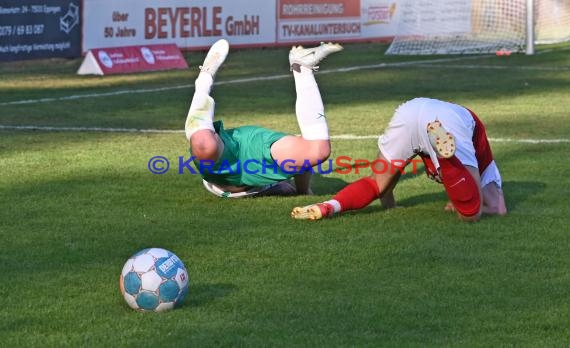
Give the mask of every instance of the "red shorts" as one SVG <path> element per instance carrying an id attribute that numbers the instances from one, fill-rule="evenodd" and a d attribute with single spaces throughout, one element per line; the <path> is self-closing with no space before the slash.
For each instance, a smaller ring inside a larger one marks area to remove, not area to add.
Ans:
<path id="1" fill-rule="evenodd" d="M 475 122 L 475 127 L 472 138 L 474 146 L 476 153 L 476 157 L 478 164 L 478 168 L 481 176 L 486 168 L 490 165 L 493 160 L 493 156 L 489 142 L 487 136 L 485 127 L 475 113 L 471 109 L 466 108 L 471 114 Z"/>

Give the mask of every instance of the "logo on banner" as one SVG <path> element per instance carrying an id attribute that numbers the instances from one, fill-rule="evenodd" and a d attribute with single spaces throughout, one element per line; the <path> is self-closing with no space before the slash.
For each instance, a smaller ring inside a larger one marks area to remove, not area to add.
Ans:
<path id="1" fill-rule="evenodd" d="M 145 61 L 149 64 L 155 64 L 155 58 L 152 52 L 149 48 L 145 47 L 140 48 L 141 54 Z"/>
<path id="2" fill-rule="evenodd" d="M 113 66 L 113 62 L 109 55 L 104 51 L 102 50 L 98 52 L 98 56 L 99 60 L 104 66 L 108 68 L 112 68 Z"/>
<path id="3" fill-rule="evenodd" d="M 63 17 L 60 17 L 60 30 L 68 34 L 69 34 L 74 27 L 79 23 L 80 16 L 79 11 L 79 7 L 71 2 L 67 12 Z"/>
<path id="4" fill-rule="evenodd" d="M 365 10 L 366 22 L 365 20 L 364 25 L 385 24 L 390 23 L 396 11 L 397 5 L 396 3 L 393 3 L 389 5 L 372 5 L 368 6 Z"/>
<path id="5" fill-rule="evenodd" d="M 155 45 L 114 47 L 101 48 L 90 50 L 87 54 L 77 73 L 80 75 L 92 74 L 101 75 L 163 70 L 172 69 L 187 69 L 188 65 L 180 50 L 176 44 L 157 44 Z"/>

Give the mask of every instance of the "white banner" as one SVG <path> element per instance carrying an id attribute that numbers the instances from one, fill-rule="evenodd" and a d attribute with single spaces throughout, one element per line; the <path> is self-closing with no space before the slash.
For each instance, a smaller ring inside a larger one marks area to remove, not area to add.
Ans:
<path id="1" fill-rule="evenodd" d="M 276 12 L 276 1 L 258 1 L 254 3 L 249 0 L 195 0 L 191 1 L 183 0 L 158 1 L 153 0 L 84 0 L 83 52 L 93 48 L 175 43 L 182 49 L 198 49 L 207 47 L 220 38 L 226 38 L 234 45 L 265 45 L 270 46 L 275 44 Z"/>
<path id="2" fill-rule="evenodd" d="M 180 49 L 199 50 L 207 48 L 219 38 L 227 38 L 233 47 L 274 46 L 278 44 L 300 44 L 305 42 L 332 41 L 344 42 L 387 39 L 397 35 L 447 34 L 471 31 L 471 0 L 418 1 L 414 0 L 265 0 L 261 1 L 241 0 L 120 0 L 84 0 L 83 53 L 93 48 L 175 43 Z"/>
<path id="3" fill-rule="evenodd" d="M 396 21 L 398 22 L 398 35 L 426 35 L 441 34 L 466 33 L 471 31 L 471 10 L 472 0 L 444 0 L 433 2 L 426 2 L 410 0 L 399 1 L 400 10 L 397 13 Z"/>
<path id="4" fill-rule="evenodd" d="M 362 35 L 364 38 L 391 37 L 397 33 L 398 24 L 396 20 L 401 1 L 371 0 L 361 0 L 361 11 Z"/>

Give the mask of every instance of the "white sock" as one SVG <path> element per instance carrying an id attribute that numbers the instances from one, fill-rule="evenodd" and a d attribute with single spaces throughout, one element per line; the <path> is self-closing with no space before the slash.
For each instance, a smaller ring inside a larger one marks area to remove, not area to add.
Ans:
<path id="1" fill-rule="evenodd" d="M 301 132 L 303 138 L 309 140 L 329 140 L 329 134 L 328 127 L 324 112 L 324 107 L 319 89 L 311 69 L 301 66 L 301 72 L 293 71 L 296 91 L 296 113 L 297 119 Z"/>
<path id="2" fill-rule="evenodd" d="M 322 203 L 329 204 L 333 207 L 333 211 L 334 213 L 338 213 L 341 212 L 341 207 L 340 203 L 336 200 L 332 199 L 324 202 Z"/>
<path id="3" fill-rule="evenodd" d="M 211 75 L 207 73 L 201 72 L 195 82 L 195 90 L 185 124 L 185 131 L 187 139 L 190 140 L 191 136 L 198 130 L 207 129 L 214 131 L 213 123 L 214 111 L 214 100 L 209 95 L 210 90 L 213 83 L 213 79 Z"/>

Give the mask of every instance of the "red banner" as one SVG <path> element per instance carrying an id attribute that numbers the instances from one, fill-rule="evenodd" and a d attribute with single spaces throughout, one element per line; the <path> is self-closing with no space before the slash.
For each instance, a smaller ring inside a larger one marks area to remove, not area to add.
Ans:
<path id="1" fill-rule="evenodd" d="M 360 13 L 361 9 L 359 0 L 279 0 L 278 17 L 281 19 L 299 19 L 310 18 L 314 19 L 333 18 L 360 17 Z"/>
<path id="2" fill-rule="evenodd" d="M 278 26 L 277 37 L 279 42 L 295 42 L 337 40 L 362 37 L 362 29 L 360 0 L 279 0 L 278 5 Z"/>
<path id="3" fill-rule="evenodd" d="M 135 72 L 177 69 L 187 69 L 188 65 L 178 47 L 174 44 L 159 45 L 129 46 L 125 47 L 103 48 L 93 49 L 88 52 L 83 63 L 77 73 L 81 75 L 88 74 L 93 74 L 100 75 L 130 73 Z"/>

